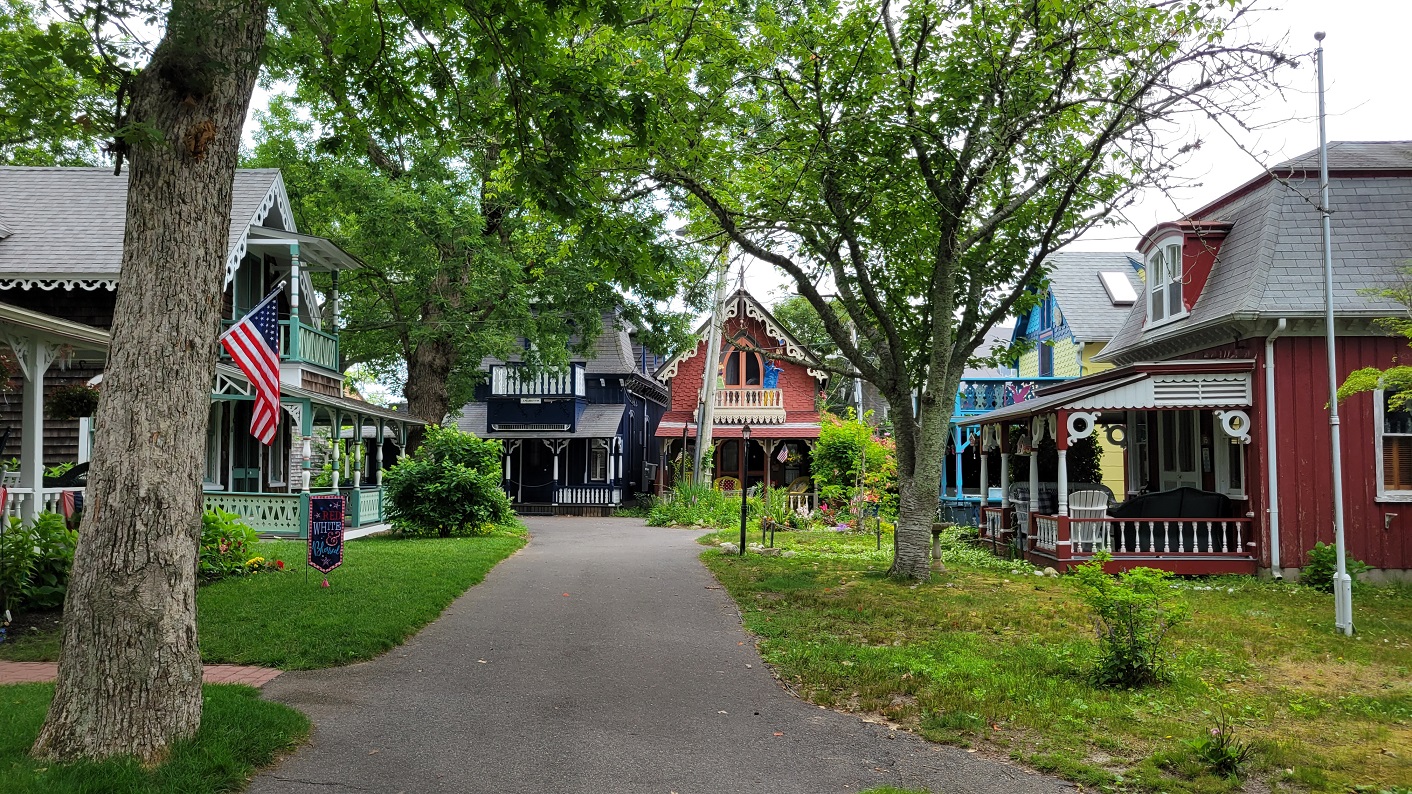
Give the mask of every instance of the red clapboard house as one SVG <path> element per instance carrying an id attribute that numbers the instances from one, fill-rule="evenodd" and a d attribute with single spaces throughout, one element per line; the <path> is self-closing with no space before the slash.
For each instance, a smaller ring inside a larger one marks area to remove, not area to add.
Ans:
<path id="1" fill-rule="evenodd" d="M 1002 501 L 985 504 L 982 532 L 998 544 L 1014 544 L 1034 563 L 1066 569 L 1103 548 L 1113 554 L 1115 569 L 1144 565 L 1189 574 L 1248 573 L 1298 574 L 1316 541 L 1333 541 L 1333 502 L 1324 311 L 1324 269 L 1317 151 L 1274 167 L 1186 218 L 1157 225 L 1140 240 L 1145 290 L 1117 334 L 1096 359 L 1113 363 L 1114 369 L 1042 389 L 1034 399 L 957 423 L 977 429 L 988 461 L 988 484 L 1001 484 Z M 1389 336 L 1377 320 L 1406 314 L 1407 309 L 1375 291 L 1404 284 L 1412 252 L 1412 142 L 1345 142 L 1331 144 L 1329 152 L 1337 371 L 1340 382 L 1353 370 L 1412 362 L 1406 338 Z M 1340 405 L 1345 524 L 1348 554 L 1373 566 L 1373 578 L 1412 578 L 1412 412 L 1389 410 L 1387 392 L 1354 395 Z M 1112 503 L 1069 487 L 1064 456 L 1069 445 L 1097 431 L 1124 457 L 1125 489 Z M 1060 465 L 1047 472 L 1043 461 L 1010 482 L 1011 460 L 1029 456 L 1042 439 L 1053 439 Z"/>
<path id="2" fill-rule="evenodd" d="M 717 483 L 733 491 L 737 479 L 748 486 L 768 480 L 772 487 L 795 486 L 795 490 L 809 491 L 810 452 L 821 431 L 815 397 L 827 378 L 825 372 L 796 362 L 818 363 L 814 354 L 796 340 L 750 293 L 741 288 L 726 300 L 719 358 L 710 368 L 717 381 L 711 436 L 714 449 L 712 473 Z M 689 460 L 697 433 L 697 420 L 703 401 L 709 321 L 698 328 L 696 345 L 670 358 L 656 375 L 670 387 L 670 408 L 656 428 L 656 436 L 661 443 L 663 465 L 659 470 L 659 490 L 672 485 L 672 465 L 686 448 Z M 750 441 L 742 443 L 742 427 L 751 427 Z"/>

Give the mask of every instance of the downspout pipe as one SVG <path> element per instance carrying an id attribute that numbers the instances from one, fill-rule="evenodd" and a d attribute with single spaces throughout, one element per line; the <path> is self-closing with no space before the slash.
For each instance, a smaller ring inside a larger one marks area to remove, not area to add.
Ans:
<path id="1" fill-rule="evenodd" d="M 1277 436 L 1274 349 L 1275 342 L 1287 329 L 1287 318 L 1279 318 L 1272 332 L 1266 336 L 1264 352 L 1265 402 L 1267 472 L 1269 502 L 1268 510 L 1270 537 L 1270 554 L 1272 577 L 1277 580 L 1283 580 L 1280 541 L 1279 505 L 1279 490 L 1277 466 Z"/>

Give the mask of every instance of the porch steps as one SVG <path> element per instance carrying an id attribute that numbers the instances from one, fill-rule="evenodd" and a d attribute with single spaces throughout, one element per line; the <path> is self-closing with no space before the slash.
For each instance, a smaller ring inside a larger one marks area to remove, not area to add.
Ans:
<path id="1" fill-rule="evenodd" d="M 554 516 L 611 517 L 617 506 L 607 505 L 556 505 L 544 503 L 523 503 L 514 505 L 515 513 L 522 516 Z"/>

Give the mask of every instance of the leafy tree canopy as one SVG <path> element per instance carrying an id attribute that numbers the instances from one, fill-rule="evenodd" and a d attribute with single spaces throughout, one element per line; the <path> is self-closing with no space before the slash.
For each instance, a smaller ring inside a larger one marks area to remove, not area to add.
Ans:
<path id="1" fill-rule="evenodd" d="M 26 0 L 0 0 L 0 87 L 0 164 L 25 165 L 91 165 L 98 161 L 95 137 L 111 113 L 112 98 L 105 89 L 99 62 L 82 27 L 62 21 L 41 22 L 41 7 Z"/>

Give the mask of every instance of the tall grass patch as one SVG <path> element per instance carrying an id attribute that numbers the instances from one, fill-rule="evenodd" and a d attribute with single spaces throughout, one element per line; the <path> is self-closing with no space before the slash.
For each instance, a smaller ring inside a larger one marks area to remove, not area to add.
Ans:
<path id="1" fill-rule="evenodd" d="M 778 534 L 776 543 L 794 556 L 726 555 L 710 549 L 702 557 L 740 605 L 746 627 L 760 638 L 760 651 L 786 685 L 811 703 L 888 717 L 936 741 L 991 748 L 1086 785 L 1131 791 L 1220 792 L 1240 790 L 1241 782 L 1211 772 L 1192 747 L 1223 718 L 1253 750 L 1241 764 L 1255 780 L 1245 784 L 1294 783 L 1313 791 L 1342 792 L 1363 784 L 1377 791 L 1412 778 L 1412 731 L 1412 591 L 1370 588 L 1355 605 L 1359 634 L 1351 640 L 1333 634 L 1331 598 L 1308 589 L 1238 577 L 1164 581 L 1162 598 L 1191 613 L 1191 620 L 1169 627 L 1166 681 L 1140 687 L 1101 686 L 1091 676 L 1101 652 L 1092 614 L 1071 577 L 1045 578 L 1009 561 L 971 565 L 965 552 L 950 560 L 959 539 L 947 540 L 948 571 L 921 585 L 885 577 L 891 549 L 876 550 L 874 536 L 851 533 L 799 532 Z"/>

